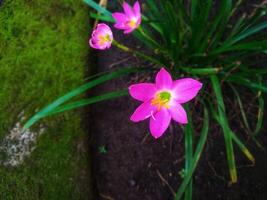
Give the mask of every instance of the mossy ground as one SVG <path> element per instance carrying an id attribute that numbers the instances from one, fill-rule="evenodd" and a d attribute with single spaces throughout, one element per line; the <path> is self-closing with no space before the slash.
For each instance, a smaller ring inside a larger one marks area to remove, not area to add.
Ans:
<path id="1" fill-rule="evenodd" d="M 23 111 L 26 118 L 32 116 L 36 111 L 63 94 L 80 85 L 84 81 L 88 49 L 87 45 L 88 29 L 88 12 L 87 7 L 82 1 L 62 0 L 55 1 L 51 0 L 5 0 L 0 9 L 0 133 L 0 140 L 5 136 L 18 120 L 19 114 Z M 38 140 L 37 148 L 26 160 L 23 164 L 15 168 L 0 166 L 0 199 L 8 200 L 55 199 L 88 199 L 90 194 L 88 167 L 89 165 L 87 152 L 83 142 L 87 136 L 81 125 L 81 114 L 77 111 L 72 111 L 55 117 L 51 117 L 40 122 L 45 128 L 45 132 Z"/>

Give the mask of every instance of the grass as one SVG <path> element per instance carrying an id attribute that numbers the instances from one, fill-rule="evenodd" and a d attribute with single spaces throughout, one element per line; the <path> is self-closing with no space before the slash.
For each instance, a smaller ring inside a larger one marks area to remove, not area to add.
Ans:
<path id="1" fill-rule="evenodd" d="M 60 96 L 83 83 L 88 52 L 87 41 L 89 30 L 87 6 L 80 1 L 62 0 L 57 1 L 49 0 L 5 0 L 0 10 L 0 106 L 0 141 L 19 119 L 18 116 L 22 111 L 27 119 L 41 108 Z M 0 167 L 0 199 L 10 200 L 25 199 L 89 199 L 90 193 L 88 167 L 89 166 L 87 152 L 84 148 L 79 148 L 87 136 L 81 125 L 81 112 L 71 111 L 62 115 L 40 121 L 45 128 L 45 133 L 39 138 L 36 150 L 27 159 L 23 164 L 15 168 Z M 33 129 L 39 129 L 37 124 Z"/>

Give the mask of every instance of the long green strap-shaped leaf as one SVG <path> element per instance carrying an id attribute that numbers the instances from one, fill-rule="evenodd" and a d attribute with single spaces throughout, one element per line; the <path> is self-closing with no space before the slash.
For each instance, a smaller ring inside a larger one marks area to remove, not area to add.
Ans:
<path id="1" fill-rule="evenodd" d="M 127 74 L 136 72 L 141 70 L 141 68 L 124 68 L 104 75 L 93 80 L 77 88 L 63 96 L 59 98 L 49 105 L 41 110 L 37 113 L 25 123 L 24 128 L 25 129 L 29 128 L 36 122 L 43 117 L 43 116 L 52 111 L 61 105 L 65 102 L 78 95 L 79 95 L 87 90 L 105 82 L 119 77 Z"/>
<path id="2" fill-rule="evenodd" d="M 233 51 L 256 51 L 261 52 L 265 50 L 267 50 L 267 40 L 261 40 L 263 41 L 258 41 L 246 42 L 238 44 L 231 46 L 223 46 L 209 53 L 208 56 L 212 56 L 223 53 Z"/>
<path id="3" fill-rule="evenodd" d="M 230 82 L 237 83 L 235 84 L 243 85 L 250 88 L 259 90 L 265 93 L 267 93 L 267 85 L 260 84 L 255 82 L 256 81 L 250 80 L 241 76 L 234 75 L 230 75 L 232 76 L 229 76 L 226 80 Z"/>
<path id="4" fill-rule="evenodd" d="M 196 14 L 197 6 L 199 1 L 197 0 L 191 0 L 191 20 L 193 20 Z"/>
<path id="5" fill-rule="evenodd" d="M 92 13 L 90 13 L 90 17 L 94 18 L 98 20 L 109 22 L 113 23 L 116 21 L 114 19 L 109 16 L 100 14 Z"/>
<path id="6" fill-rule="evenodd" d="M 185 106 L 187 113 L 188 119 L 188 123 L 185 128 L 185 173 L 187 174 L 192 164 L 193 156 L 193 129 L 194 131 L 192 117 L 189 111 L 188 105 Z M 185 192 L 185 200 L 190 200 L 192 199 L 193 187 L 193 183 L 192 178 L 191 181 L 189 183 Z"/>
<path id="7" fill-rule="evenodd" d="M 161 11 L 160 13 L 157 5 L 155 1 L 153 0 L 147 0 L 146 3 L 149 8 L 150 8 L 149 11 L 150 15 L 154 16 L 153 17 L 153 19 L 162 19 Z M 164 37 L 164 34 L 162 28 L 162 22 L 160 23 L 150 23 L 151 27 L 155 29 L 158 33 L 160 33 L 161 36 Z M 146 21 L 150 20 L 146 16 L 142 15 L 142 19 L 144 19 Z"/>
<path id="8" fill-rule="evenodd" d="M 212 38 L 211 36 L 211 48 L 217 47 L 217 46 L 221 39 L 223 35 L 223 34 L 226 30 L 226 28 L 231 16 L 232 4 L 232 0 L 223 0 L 219 2 L 221 2 L 221 6 L 219 10 L 218 15 L 213 23 L 215 23 L 214 26 L 212 24 L 212 28 L 211 30 L 215 32 L 213 32 L 214 34 Z"/>
<path id="9" fill-rule="evenodd" d="M 241 98 L 238 91 L 235 88 L 232 84 L 229 84 L 232 89 L 233 90 L 237 100 L 237 102 L 239 106 L 241 113 L 241 117 L 242 115 L 243 122 L 249 134 L 252 138 L 256 144 L 256 145 L 262 149 L 263 149 L 262 145 L 260 143 L 256 138 L 255 136 L 261 129 L 262 128 L 263 116 L 264 102 L 261 95 L 261 93 L 260 91 L 258 96 L 259 100 L 259 107 L 258 114 L 257 118 L 258 118 L 256 125 L 255 131 L 252 131 L 252 130 L 249 124 L 244 108 Z M 251 161 L 254 162 L 254 160 Z M 263 101 L 263 105 L 262 103 Z"/>
<path id="10" fill-rule="evenodd" d="M 106 9 L 98 4 L 92 0 L 85 0 L 83 1 L 98 12 L 105 15 L 111 17 L 112 19 L 112 13 L 110 12 Z"/>
<path id="11" fill-rule="evenodd" d="M 182 70 L 188 73 L 196 75 L 204 75 L 219 74 L 217 73 L 221 71 L 221 68 L 208 68 L 210 67 L 204 68 L 198 68 L 184 67 L 180 67 Z"/>
<path id="12" fill-rule="evenodd" d="M 191 49 L 198 53 L 200 53 L 199 49 L 198 49 L 201 45 L 206 39 L 207 31 L 206 26 L 207 28 L 207 23 L 209 16 L 210 10 L 212 6 L 213 1 L 211 0 L 201 0 L 203 1 L 199 1 L 199 5 L 198 8 L 202 7 L 200 8 L 202 9 L 197 9 L 198 11 L 197 16 L 195 16 L 192 22 L 192 37 L 190 43 Z"/>
<path id="13" fill-rule="evenodd" d="M 231 137 L 233 140 L 244 154 L 252 163 L 253 164 L 255 163 L 255 159 L 251 153 L 247 148 L 236 135 L 235 133 L 230 130 L 229 132 L 231 136 Z"/>
<path id="14" fill-rule="evenodd" d="M 186 189 L 192 178 L 192 176 L 196 168 L 202 152 L 204 148 L 205 143 L 206 143 L 209 127 L 209 117 L 207 108 L 205 106 L 204 111 L 204 119 L 203 126 L 201 132 L 199 141 L 197 145 L 196 150 L 194 154 L 192 164 L 190 167 L 190 168 L 186 174 L 175 196 L 175 200 L 180 200 L 182 197 Z"/>
<path id="15" fill-rule="evenodd" d="M 236 36 L 230 41 L 228 45 L 231 45 L 240 41 L 241 40 L 242 40 L 256 33 L 258 33 L 258 32 L 267 28 L 267 22 L 264 22 L 262 23 L 250 28 L 251 29 L 246 30 L 242 32 Z"/>
<path id="16" fill-rule="evenodd" d="M 227 159 L 228 163 L 231 181 L 233 183 L 237 182 L 237 173 L 236 169 L 234 153 L 232 140 L 231 131 L 229 127 L 229 126 L 225 110 L 225 108 L 222 93 L 220 84 L 217 76 L 216 75 L 212 75 L 211 78 L 212 85 L 213 87 L 217 102 L 218 110 L 218 116 L 220 121 L 220 125 L 221 125 L 223 130 L 226 148 Z"/>
<path id="17" fill-rule="evenodd" d="M 255 130 L 254 129 L 253 135 L 257 136 L 261 129 L 262 129 L 263 119 L 265 103 L 264 99 L 262 95 L 261 95 L 257 98 L 259 98 L 259 106 L 257 118 L 258 118 Z"/>
<path id="18" fill-rule="evenodd" d="M 211 45 L 216 46 L 220 38 L 221 34 L 224 30 L 226 23 L 230 17 L 229 14 L 231 11 L 231 7 L 232 3 L 231 0 L 223 0 L 219 2 L 221 3 L 221 5 L 219 9 L 220 12 L 215 16 L 213 22 L 212 20 L 210 24 L 210 28 L 208 31 L 206 35 L 206 38 L 202 40 L 205 41 L 211 40 L 210 41 L 210 43 L 204 42 L 197 48 L 199 49 L 198 52 L 203 52 L 208 46 L 206 45 Z M 215 31 L 219 29 L 220 30 L 220 34 L 218 31 L 218 33 Z"/>
<path id="19" fill-rule="evenodd" d="M 49 113 L 48 113 L 44 116 L 43 117 L 50 115 L 61 113 L 65 111 L 70 110 L 84 106 L 92 104 L 106 100 L 110 100 L 116 98 L 128 95 L 128 89 L 123 89 L 123 90 L 107 93 L 106 94 L 92 97 L 80 100 L 81 101 L 76 101 L 63 106 L 61 106 L 57 108 L 53 111 Z"/>
<path id="20" fill-rule="evenodd" d="M 153 37 L 153 34 L 152 36 L 148 29 L 144 28 L 146 27 L 139 26 L 137 30 L 140 33 L 141 37 L 139 35 L 138 39 L 139 39 L 144 42 L 144 41 L 148 42 L 152 44 L 152 48 L 158 48 L 156 49 L 160 50 L 161 46 Z M 135 31 L 134 33 L 136 33 Z"/>
<path id="21" fill-rule="evenodd" d="M 229 85 L 233 91 L 236 97 L 238 105 L 239 105 L 240 110 L 243 121 L 244 124 L 246 128 L 249 133 L 252 133 L 252 131 L 247 119 L 243 104 L 240 96 L 239 93 L 232 84 L 229 84 Z"/>
<path id="22" fill-rule="evenodd" d="M 229 133 L 231 136 L 233 140 L 244 154 L 252 163 L 253 165 L 255 162 L 255 160 L 253 156 L 243 143 L 235 134 L 235 133 L 230 130 Z M 218 111 L 217 111 L 214 109 L 212 104 L 210 103 L 209 102 L 209 106 L 212 113 L 212 115 L 217 122 L 222 126 L 223 126 L 221 121 L 219 117 Z"/>

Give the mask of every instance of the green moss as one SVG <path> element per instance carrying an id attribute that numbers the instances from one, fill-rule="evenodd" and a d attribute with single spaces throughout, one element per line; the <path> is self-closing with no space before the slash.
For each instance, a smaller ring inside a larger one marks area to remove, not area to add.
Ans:
<path id="1" fill-rule="evenodd" d="M 5 0 L 3 5 L 0 9 L 0 103 L 0 138 L 3 138 L 18 120 L 18 115 L 23 111 L 26 118 L 33 115 L 36 110 L 46 105 L 58 97 L 83 83 L 88 51 L 87 43 L 88 31 L 88 13 L 87 6 L 80 1 L 64 0 L 55 1 L 51 0 Z M 72 111 L 59 116 L 45 119 L 40 122 L 46 127 L 45 133 L 39 138 L 37 148 L 31 156 L 25 161 L 23 165 L 16 168 L 10 168 L 0 167 L 0 199 L 80 199 L 88 199 L 90 191 L 88 184 L 89 180 L 87 157 L 86 151 L 81 152 L 80 147 L 86 135 L 85 131 L 81 129 L 81 113 Z"/>

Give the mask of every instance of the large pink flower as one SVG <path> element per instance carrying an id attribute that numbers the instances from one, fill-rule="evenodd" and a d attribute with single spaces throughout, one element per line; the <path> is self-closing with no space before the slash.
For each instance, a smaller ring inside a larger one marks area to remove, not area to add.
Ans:
<path id="1" fill-rule="evenodd" d="M 128 3 L 124 2 L 123 5 L 123 7 L 124 13 L 116 12 L 112 14 L 113 18 L 117 21 L 116 22 L 114 26 L 115 28 L 124 30 L 124 33 L 127 34 L 138 28 L 141 22 L 141 18 L 140 5 L 138 1 L 137 0 L 132 8 Z"/>
<path id="2" fill-rule="evenodd" d="M 200 82 L 191 78 L 186 78 L 180 79 L 173 81 L 170 74 L 163 68 L 157 73 L 156 79 L 156 83 L 142 83 L 131 85 L 129 88 L 129 92 L 132 97 L 138 100 L 144 102 L 135 110 L 130 119 L 134 122 L 138 122 L 150 118 L 150 132 L 155 138 L 159 138 L 165 132 L 169 125 L 172 119 L 177 122 L 185 125 L 188 121 L 186 112 L 181 104 L 185 103 L 189 101 L 195 97 L 202 86 Z"/>
<path id="3" fill-rule="evenodd" d="M 92 33 L 91 37 L 89 41 L 90 46 L 93 48 L 102 50 L 110 48 L 113 40 L 113 35 L 111 30 L 109 26 L 103 23 L 99 23 L 96 28 Z"/>

